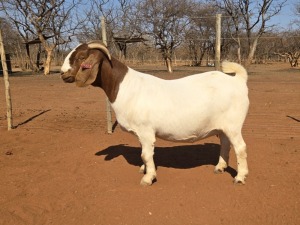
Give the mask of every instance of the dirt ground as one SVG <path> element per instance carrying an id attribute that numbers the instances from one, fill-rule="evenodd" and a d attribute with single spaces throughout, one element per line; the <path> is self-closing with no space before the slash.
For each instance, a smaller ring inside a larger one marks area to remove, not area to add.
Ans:
<path id="1" fill-rule="evenodd" d="M 7 225 L 29 224 L 98 225 L 186 225 L 190 224 L 203 225 L 242 225 L 254 224 L 265 225 L 300 224 L 300 122 L 300 69 L 291 69 L 287 63 L 283 64 L 253 65 L 249 70 L 249 95 L 251 104 L 248 116 L 244 125 L 243 134 L 248 147 L 248 160 L 250 173 L 246 185 L 234 185 L 232 181 L 236 173 L 236 157 L 231 150 L 230 166 L 226 173 L 219 175 L 213 174 L 214 166 L 218 161 L 219 143 L 217 136 L 190 144 L 169 142 L 157 140 L 155 158 L 158 171 L 157 181 L 150 188 L 138 185 L 142 176 L 138 171 L 141 164 L 139 143 L 136 137 L 122 131 L 117 125 L 112 136 L 106 133 L 105 97 L 101 89 L 92 87 L 78 88 L 73 84 L 64 84 L 57 73 L 49 76 L 37 75 L 33 76 L 14 74 L 10 78 L 15 130 L 7 131 L 5 99 L 3 78 L 0 79 L 0 224 Z M 177 67 L 173 75 L 167 75 L 162 67 L 141 67 L 137 69 L 171 79 L 208 70 L 208 68 Z"/>

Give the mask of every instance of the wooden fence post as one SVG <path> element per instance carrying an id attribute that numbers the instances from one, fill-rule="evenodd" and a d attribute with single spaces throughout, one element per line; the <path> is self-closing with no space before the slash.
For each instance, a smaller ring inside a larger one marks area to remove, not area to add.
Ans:
<path id="1" fill-rule="evenodd" d="M 106 96 L 106 104 L 107 120 L 107 132 L 108 134 L 112 134 L 112 112 L 110 103 L 108 98 Z M 106 30 L 106 26 L 105 19 L 104 17 L 101 17 L 101 22 L 102 36 L 102 40 L 103 44 L 107 46 Z"/>
<path id="2" fill-rule="evenodd" d="M 11 130 L 13 127 L 12 111 L 12 107 L 10 91 L 9 77 L 7 65 L 6 60 L 5 50 L 4 47 L 2 35 L 1 22 L 0 25 L 0 44 L 1 58 L 3 73 L 5 88 L 6 101 L 7 109 L 7 116 L 8 130 Z"/>
<path id="3" fill-rule="evenodd" d="M 221 14 L 217 14 L 216 17 L 216 34 L 215 51 L 215 69 L 217 70 L 221 70 L 221 66 L 220 62 L 221 58 Z"/>

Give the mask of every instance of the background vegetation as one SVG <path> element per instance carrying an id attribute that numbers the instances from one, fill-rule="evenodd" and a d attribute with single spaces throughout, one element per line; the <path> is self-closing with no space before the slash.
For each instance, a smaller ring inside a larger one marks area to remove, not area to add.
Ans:
<path id="1" fill-rule="evenodd" d="M 142 0 L 50 0 L 0 0 L 1 24 L 6 50 L 11 56 L 12 66 L 34 71 L 44 70 L 44 74 L 49 74 L 51 66 L 59 66 L 70 49 L 79 43 L 101 38 L 101 17 L 105 17 L 107 24 L 108 48 L 117 57 L 130 63 L 172 63 L 196 66 L 203 65 L 214 65 L 215 29 L 216 14 L 222 14 L 222 40 L 221 51 L 222 59 L 229 59 L 248 65 L 252 63 L 265 63 L 269 61 L 283 59 L 289 60 L 292 66 L 297 66 L 297 61 L 299 57 L 300 37 L 300 3 L 294 3 L 294 14 L 290 22 L 291 26 L 281 29 L 271 21 L 288 5 L 288 0 Z"/>

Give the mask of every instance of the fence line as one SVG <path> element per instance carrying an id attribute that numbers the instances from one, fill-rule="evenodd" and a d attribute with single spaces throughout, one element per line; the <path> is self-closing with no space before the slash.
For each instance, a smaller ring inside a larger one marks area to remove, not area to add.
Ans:
<path id="1" fill-rule="evenodd" d="M 165 66 L 165 62 L 162 58 L 158 59 L 140 59 L 134 58 L 129 56 L 125 61 L 127 65 L 152 65 Z M 179 66 L 186 65 L 188 66 L 193 64 L 194 60 L 192 59 L 182 59 L 182 57 L 178 58 L 173 58 L 173 66 Z M 268 62 L 288 62 L 288 59 L 275 54 L 275 53 L 270 52 L 268 56 Z M 211 63 L 215 63 L 215 59 L 211 57 L 207 59 L 206 55 L 202 60 L 202 64 L 199 66 L 213 66 L 209 64 Z M 43 76 L 42 73 L 38 74 L 21 75 L 22 71 L 20 71 L 20 75 L 24 78 L 32 76 L 39 76 L 39 75 Z M 19 76 L 18 71 L 14 71 L 14 69 L 12 69 L 11 77 L 14 77 L 14 75 Z M 259 58 L 263 56 L 264 55 L 260 56 L 256 56 L 255 58 Z M 4 71 L 0 69 L 0 74 Z M 60 72 L 54 72 L 52 74 L 58 73 L 57 74 Z M 234 58 L 236 56 L 234 56 L 230 58 Z M 31 72 L 29 71 L 24 71 L 27 72 Z"/>
<path id="2" fill-rule="evenodd" d="M 267 39 L 265 40 L 272 39 L 289 39 L 291 38 L 300 39 L 300 35 L 293 35 L 289 36 L 284 34 L 281 36 L 263 36 L 258 39 L 262 40 Z M 214 41 L 216 38 L 217 37 L 213 36 L 209 38 L 186 38 L 181 40 L 182 42 L 182 43 L 190 41 Z M 221 37 L 221 40 L 233 40 L 236 38 L 234 37 Z M 7 59 L 7 62 L 11 62 L 13 63 L 17 60 L 13 59 Z M 248 38 L 246 37 L 239 37 L 240 40 L 248 40 Z M 30 62 L 26 59 L 22 59 L 24 60 L 19 60 L 21 61 Z M 106 40 L 108 41 L 106 42 L 114 42 L 112 41 Z M 249 39 L 253 39 L 256 37 L 253 37 Z M 212 16 L 212 18 L 215 18 L 215 16 Z M 174 41 L 180 41 L 178 40 L 174 39 L 176 40 Z M 54 61 L 53 63 L 55 63 Z M 53 66 L 55 66 L 54 64 Z"/>

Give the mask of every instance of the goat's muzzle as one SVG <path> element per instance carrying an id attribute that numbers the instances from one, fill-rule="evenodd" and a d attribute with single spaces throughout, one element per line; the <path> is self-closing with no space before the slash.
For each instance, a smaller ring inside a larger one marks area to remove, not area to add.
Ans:
<path id="1" fill-rule="evenodd" d="M 75 82 L 75 77 L 71 75 L 67 72 L 68 73 L 61 73 L 61 78 L 62 78 L 64 82 L 68 83 L 72 83 Z"/>

